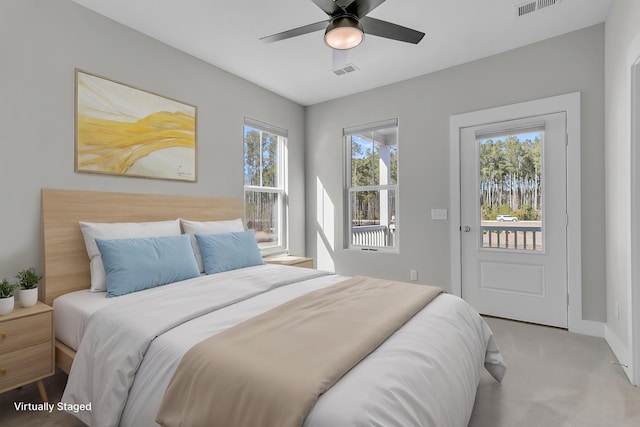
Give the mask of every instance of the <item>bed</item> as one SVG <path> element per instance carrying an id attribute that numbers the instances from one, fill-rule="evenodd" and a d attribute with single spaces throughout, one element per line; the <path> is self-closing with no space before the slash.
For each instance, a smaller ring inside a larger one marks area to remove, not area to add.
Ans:
<path id="1" fill-rule="evenodd" d="M 62 401 L 75 405 L 91 403 L 91 411 L 80 411 L 74 415 L 89 425 L 153 426 L 166 389 L 185 354 L 197 344 L 298 298 L 323 289 L 328 289 L 349 279 L 329 272 L 273 264 L 259 265 L 200 276 L 112 298 L 105 298 L 103 293 L 89 292 L 90 275 L 86 250 L 78 221 L 111 222 L 162 221 L 183 217 L 198 221 L 227 220 L 242 216 L 242 200 L 193 197 L 51 190 L 42 190 L 42 224 L 44 248 L 44 300 L 54 306 L 56 333 L 56 362 L 70 376 Z M 498 380 L 505 374 L 505 367 L 490 330 L 481 317 L 460 298 L 444 293 L 436 297 L 318 398 L 301 425 L 306 427 L 347 426 L 465 426 L 470 417 L 481 372 L 484 367 Z"/>

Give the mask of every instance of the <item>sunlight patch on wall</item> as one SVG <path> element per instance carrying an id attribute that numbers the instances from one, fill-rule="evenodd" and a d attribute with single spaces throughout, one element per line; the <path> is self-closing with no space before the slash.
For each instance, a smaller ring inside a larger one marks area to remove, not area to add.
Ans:
<path id="1" fill-rule="evenodd" d="M 334 271 L 335 267 L 333 256 L 335 248 L 335 209 L 334 204 L 324 187 L 319 177 L 317 177 L 317 186 L 316 190 L 317 200 L 316 206 L 317 214 L 317 228 L 316 245 L 317 267 L 323 270 Z"/>

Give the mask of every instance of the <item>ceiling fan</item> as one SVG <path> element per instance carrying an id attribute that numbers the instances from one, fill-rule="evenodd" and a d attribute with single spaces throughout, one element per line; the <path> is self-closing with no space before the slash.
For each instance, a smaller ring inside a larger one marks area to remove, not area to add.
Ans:
<path id="1" fill-rule="evenodd" d="M 384 0 L 310 0 L 328 15 L 329 19 L 275 34 L 261 38 L 261 41 L 268 43 L 282 40 L 325 29 L 324 42 L 335 51 L 344 51 L 358 46 L 363 40 L 365 34 L 372 35 L 409 43 L 417 44 L 421 41 L 425 33 L 385 21 L 365 16 L 386 1 Z M 344 58 L 345 55 L 334 55 L 334 69 L 336 66 L 335 62 L 337 57 Z"/>

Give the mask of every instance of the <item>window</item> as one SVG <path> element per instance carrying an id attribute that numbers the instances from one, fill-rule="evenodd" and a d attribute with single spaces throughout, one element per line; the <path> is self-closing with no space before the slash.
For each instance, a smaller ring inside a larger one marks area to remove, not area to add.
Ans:
<path id="1" fill-rule="evenodd" d="M 479 173 L 480 223 L 483 237 L 479 243 L 481 248 L 544 251 L 543 192 L 543 174 L 544 126 L 527 129 L 521 129 L 516 132 L 501 132 L 484 135 L 476 135 L 479 157 Z"/>
<path id="2" fill-rule="evenodd" d="M 376 250 L 380 248 L 394 249 L 398 247 L 397 237 L 398 221 L 398 119 L 343 129 L 346 155 L 346 189 L 345 193 L 348 219 L 346 223 L 346 246 L 350 248 L 358 248 L 366 250 Z"/>
<path id="3" fill-rule="evenodd" d="M 255 231 L 259 246 L 262 252 L 274 252 L 286 250 L 286 154 L 287 130 L 254 120 L 245 118 L 244 129 L 244 179 L 245 221 L 246 227 Z"/>

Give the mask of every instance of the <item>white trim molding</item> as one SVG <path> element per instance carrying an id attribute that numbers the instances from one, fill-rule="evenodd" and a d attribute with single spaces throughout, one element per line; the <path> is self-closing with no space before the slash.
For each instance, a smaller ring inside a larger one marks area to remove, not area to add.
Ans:
<path id="1" fill-rule="evenodd" d="M 568 330 L 573 332 L 600 337 L 604 337 L 604 325 L 600 322 L 584 320 L 582 314 L 582 294 L 581 231 L 581 178 L 580 92 L 567 94 L 456 115 L 450 117 L 450 181 L 451 219 L 450 223 L 451 259 L 451 289 L 453 294 L 460 296 L 462 292 L 461 257 L 460 226 L 461 193 L 460 170 L 460 132 L 463 128 L 560 112 L 566 112 L 567 122 L 567 206 L 568 225 L 567 230 L 567 264 L 569 303 L 568 310 Z"/>
<path id="2" fill-rule="evenodd" d="M 604 338 L 607 343 L 614 354 L 618 362 L 617 363 L 627 376 L 631 380 L 631 367 L 628 362 L 630 360 L 628 347 L 618 336 L 617 334 L 610 329 L 608 325 L 604 324 Z M 612 363 L 616 363 L 614 360 Z"/>
<path id="3" fill-rule="evenodd" d="M 628 345 L 625 359 L 621 359 L 622 355 L 616 354 L 619 360 L 628 360 L 628 367 L 624 370 L 633 385 L 640 386 L 640 267 L 637 262 L 640 252 L 640 205 L 640 55 L 640 34 L 638 34 L 629 46 L 627 54 L 627 73 L 629 85 L 629 107 L 630 114 L 629 123 L 630 163 L 630 228 L 629 255 L 627 260 L 628 270 L 628 282 L 627 286 L 628 304 Z"/>

